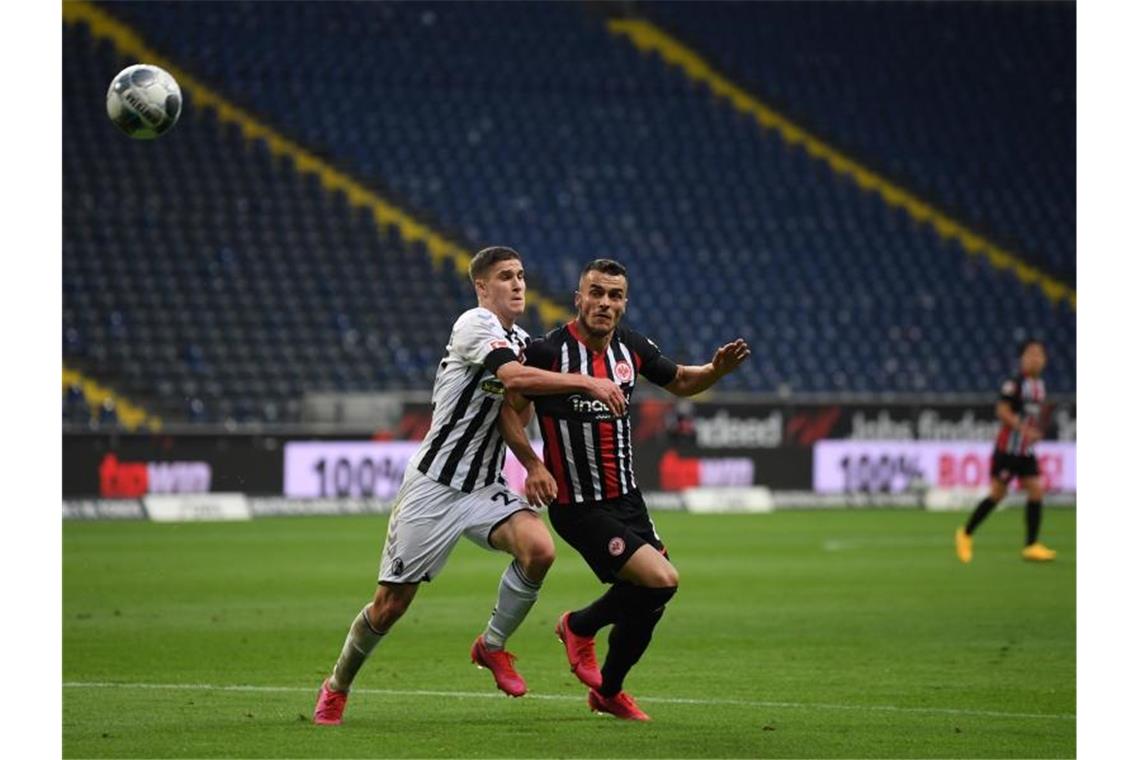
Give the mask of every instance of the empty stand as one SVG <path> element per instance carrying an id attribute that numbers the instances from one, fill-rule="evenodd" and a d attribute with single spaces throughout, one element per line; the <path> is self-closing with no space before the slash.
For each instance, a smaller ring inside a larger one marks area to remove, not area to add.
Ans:
<path id="1" fill-rule="evenodd" d="M 1075 283 L 1076 205 L 1076 3 L 1066 2 L 999 3 L 995 2 L 900 3 L 879 2 L 745 3 L 651 2 L 637 6 L 707 56 L 717 67 L 816 133 L 856 154 L 1058 277 Z"/>
<path id="2" fill-rule="evenodd" d="M 581 264 L 598 256 L 618 257 L 632 270 L 629 321 L 681 361 L 705 361 L 719 342 L 743 335 L 755 345 L 754 359 L 719 387 L 726 390 L 810 392 L 988 392 L 1012 365 L 1012 345 L 1029 333 L 1046 337 L 1053 361 L 1046 377 L 1055 391 L 1075 389 L 1075 316 L 1007 273 L 997 272 L 758 126 L 654 58 L 607 34 L 603 20 L 581 5 L 368 3 L 226 4 L 128 3 L 103 6 L 135 27 L 151 45 L 335 165 L 389 195 L 474 249 L 493 242 L 516 246 L 546 293 L 569 303 Z M 292 167 L 188 99 L 181 123 L 166 138 L 146 145 L 122 138 L 101 112 L 106 83 L 126 62 L 80 25 L 64 31 L 64 356 L 140 401 L 151 399 L 167 417 L 195 421 L 296 419 L 305 390 L 429 389 L 452 319 L 473 302 L 469 284 L 453 272 L 433 270 L 428 256 Z M 541 324 L 530 314 L 523 325 L 537 333 Z"/>

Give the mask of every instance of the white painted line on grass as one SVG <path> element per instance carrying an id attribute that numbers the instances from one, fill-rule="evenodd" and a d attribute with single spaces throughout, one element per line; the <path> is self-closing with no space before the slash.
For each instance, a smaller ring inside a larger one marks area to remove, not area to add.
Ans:
<path id="1" fill-rule="evenodd" d="M 897 549 L 953 546 L 953 537 L 948 542 L 945 538 L 925 537 L 901 537 L 895 538 L 870 537 L 866 538 L 836 539 L 823 540 L 822 549 L 827 552 L 833 552 L 857 549 Z"/>
<path id="2" fill-rule="evenodd" d="M 1019 713 L 987 710 L 932 707 L 905 707 L 889 705 L 874 705 L 764 701 L 728 699 L 705 699 L 637 696 L 638 701 L 647 703 L 771 708 L 812 709 L 905 713 L 1035 719 L 1075 720 L 1076 715 L 1068 713 L 1055 714 Z M 242 692 L 297 693 L 317 693 L 317 687 L 193 684 L 132 683 L 108 682 L 63 682 L 63 688 L 114 688 L 172 690 L 200 690 Z M 417 696 L 448 697 L 461 699 L 504 698 L 499 692 L 481 692 L 377 689 L 355 688 L 354 693 L 387 696 Z M 584 701 L 581 695 L 538 694 L 531 692 L 526 695 L 526 699 L 556 701 Z"/>

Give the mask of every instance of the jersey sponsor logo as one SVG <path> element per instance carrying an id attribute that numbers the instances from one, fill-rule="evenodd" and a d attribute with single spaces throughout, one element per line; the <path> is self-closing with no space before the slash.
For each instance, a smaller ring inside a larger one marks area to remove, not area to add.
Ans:
<path id="1" fill-rule="evenodd" d="M 581 414 L 591 414 L 613 416 L 605 403 L 596 399 L 590 399 L 577 395 L 568 397 L 567 401 L 574 412 Z"/>
<path id="2" fill-rule="evenodd" d="M 613 537 L 608 544 L 607 549 L 610 554 L 615 557 L 619 556 L 624 552 L 626 545 L 622 537 Z"/>
<path id="3" fill-rule="evenodd" d="M 619 383 L 628 383 L 632 381 L 634 375 L 633 370 L 629 363 L 622 359 L 621 361 L 617 362 L 614 368 L 615 376 Z"/>
<path id="4" fill-rule="evenodd" d="M 495 395 L 503 395 L 505 391 L 503 383 L 496 378 L 489 378 L 481 382 L 480 388 L 483 392 Z"/>

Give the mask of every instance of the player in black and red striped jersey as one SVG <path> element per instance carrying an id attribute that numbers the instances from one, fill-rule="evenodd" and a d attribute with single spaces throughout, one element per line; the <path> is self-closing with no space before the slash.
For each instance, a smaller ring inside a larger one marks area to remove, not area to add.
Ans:
<path id="1" fill-rule="evenodd" d="M 1045 347 L 1039 339 L 1029 339 L 1020 344 L 1020 374 L 1004 381 L 996 408 L 996 414 L 1002 424 L 996 440 L 991 462 L 991 485 L 989 495 L 978 504 L 965 526 L 958 529 L 955 538 L 957 555 L 963 563 L 971 562 L 973 553 L 972 534 L 1005 496 L 1010 482 L 1016 477 L 1027 494 L 1026 514 L 1026 542 L 1022 552 L 1023 559 L 1034 561 L 1052 561 L 1057 553 L 1038 541 L 1042 517 L 1043 487 L 1034 445 L 1042 438 L 1045 425 L 1045 384 L 1041 377 L 1046 361 Z"/>
<path id="2" fill-rule="evenodd" d="M 600 580 L 613 586 L 587 607 L 562 614 L 555 631 L 565 646 L 572 672 L 590 689 L 587 701 L 591 709 L 634 720 L 649 720 L 623 688 L 625 676 L 647 648 L 665 605 L 677 590 L 678 576 L 652 523 L 633 473 L 629 406 L 619 416 L 584 394 L 560 394 L 533 398 L 544 445 L 543 459 L 557 486 L 549 505 L 550 520 L 558 534 L 579 552 Z M 751 352 L 742 338 L 721 347 L 707 365 L 680 365 L 667 358 L 649 338 L 619 324 L 627 305 L 628 279 L 625 268 L 614 260 L 598 259 L 584 267 L 575 297 L 578 318 L 528 345 L 524 355 L 525 365 L 557 372 L 607 378 L 618 384 L 629 400 L 639 375 L 681 397 L 703 392 L 742 363 Z M 510 393 L 500 413 L 504 438 L 519 458 L 534 457 L 516 410 L 524 410 L 531 400 Z M 599 629 L 612 624 L 606 660 L 599 672 L 594 652 L 594 638 Z"/>

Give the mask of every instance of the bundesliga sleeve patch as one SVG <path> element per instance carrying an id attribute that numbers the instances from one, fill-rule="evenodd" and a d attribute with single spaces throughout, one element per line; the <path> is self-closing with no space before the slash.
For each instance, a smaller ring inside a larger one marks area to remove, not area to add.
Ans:
<path id="1" fill-rule="evenodd" d="M 1011 380 L 1004 383 L 1001 389 L 1002 394 L 1007 395 L 1013 395 L 1016 390 L 1016 384 Z"/>

